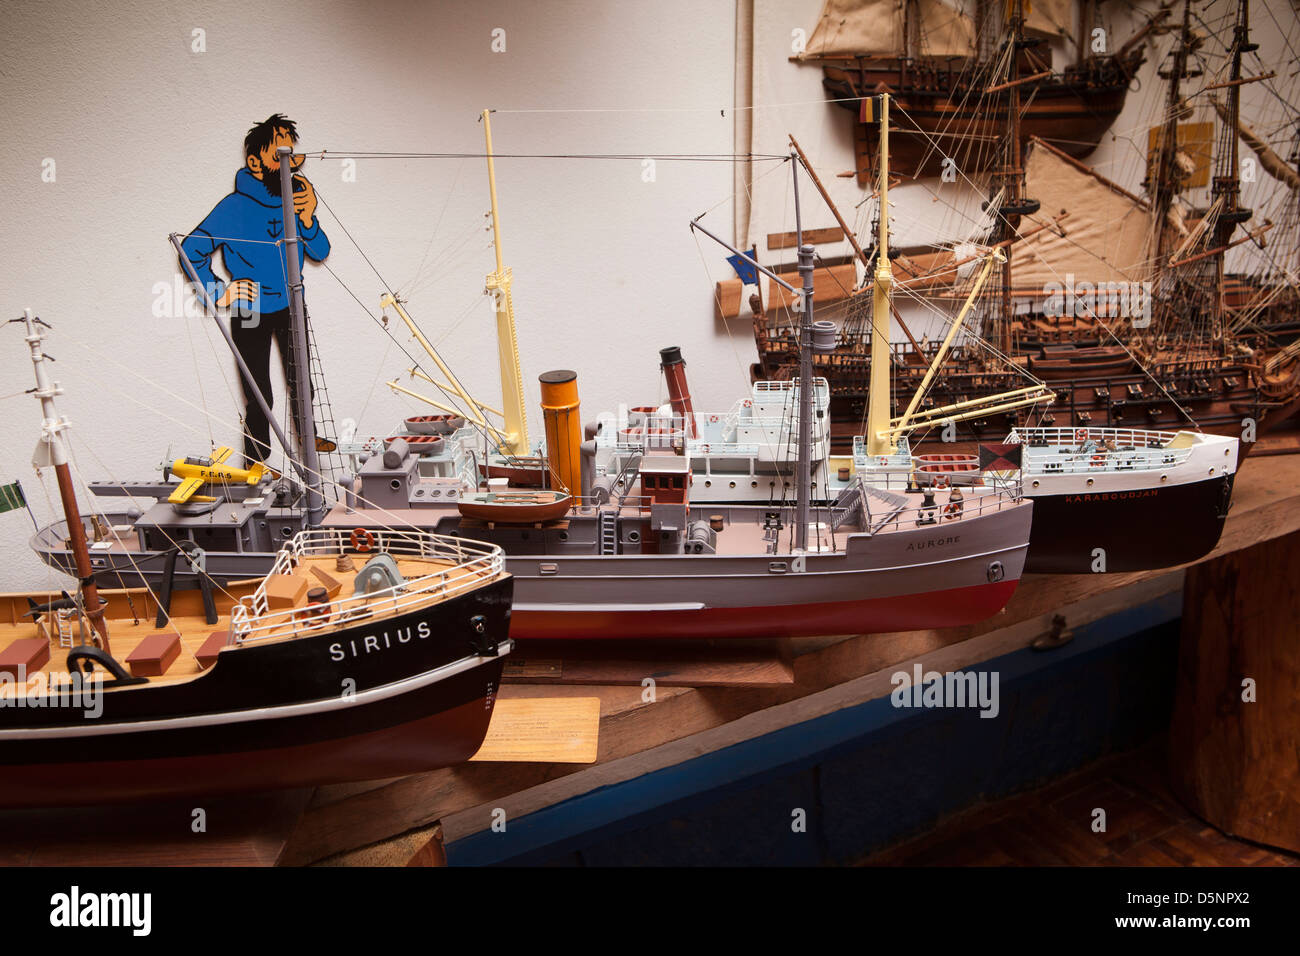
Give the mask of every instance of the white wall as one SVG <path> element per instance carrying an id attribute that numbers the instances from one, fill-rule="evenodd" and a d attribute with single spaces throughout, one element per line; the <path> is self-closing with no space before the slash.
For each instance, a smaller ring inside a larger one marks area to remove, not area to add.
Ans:
<path id="1" fill-rule="evenodd" d="M 238 445 L 233 362 L 207 320 L 155 316 L 156 283 L 171 284 L 178 272 L 166 235 L 191 229 L 231 187 L 246 128 L 278 110 L 298 121 L 306 149 L 480 153 L 482 107 L 498 109 L 492 125 L 498 153 L 728 154 L 732 152 L 736 9 L 733 0 L 429 0 L 307 0 L 294 4 L 141 0 L 88 3 L 0 0 L 0 196 L 0 320 L 33 306 L 57 331 L 48 341 L 85 479 L 149 478 L 164 455 L 206 453 L 210 440 Z M 638 404 L 660 395 L 657 349 L 682 345 L 700 407 L 727 407 L 745 387 L 754 349 L 747 320 L 726 329 L 713 320 L 712 282 L 731 275 L 722 251 L 688 233 L 687 221 L 707 209 L 713 229 L 732 239 L 732 169 L 725 163 L 658 162 L 654 183 L 643 182 L 641 161 L 500 159 L 498 180 L 533 427 L 538 427 L 536 374 L 556 367 L 578 370 L 586 418 L 623 400 Z M 482 159 L 359 159 L 355 183 L 343 183 L 339 159 L 311 159 L 307 175 L 458 372 L 487 397 L 497 389 L 492 312 L 481 285 L 493 265 Z M 863 191 L 835 173 L 853 166 L 848 112 L 824 103 L 820 68 L 788 62 L 792 29 L 814 27 L 822 0 L 754 0 L 755 152 L 784 153 L 787 132 L 795 133 L 852 223 Z M 407 361 L 324 268 L 307 267 L 307 293 L 337 416 L 358 418 L 362 434 L 383 434 L 421 407 L 383 387 Z M 22 478 L 42 522 L 50 513 L 28 461 L 39 427 L 37 403 L 21 395 L 32 377 L 16 327 L 0 328 L 0 481 Z M 1139 187 L 1146 128 L 1162 94 L 1152 53 L 1117 124 L 1088 162 L 1135 191 Z M 0 515 L 0 590 L 41 586 L 54 581 L 25 547 L 31 523 L 14 513 Z M 1295 9 L 1285 0 L 1252 3 L 1254 32 L 1263 62 L 1285 66 L 1298 42 Z M 940 219 L 932 183 L 893 190 L 895 242 L 924 242 Z M 334 245 L 329 265 L 374 313 L 382 287 L 330 213 L 320 216 Z M 785 168 L 757 181 L 750 239 L 794 228 Z M 1244 88 L 1244 102 L 1275 124 L 1281 113 L 1258 84 Z M 1130 36 L 1133 20 L 1122 4 L 1111 4 L 1116 43 Z M 806 226 L 833 223 L 805 186 Z M 1215 0 L 1203 17 L 1219 27 L 1236 4 Z M 1274 187 L 1265 177 L 1243 192 L 1258 207 Z M 506 29 L 506 53 L 491 53 L 491 30 Z M 205 30 L 206 52 L 192 52 L 194 29 Z M 44 160 L 55 160 L 56 182 L 42 182 Z"/>
<path id="2" fill-rule="evenodd" d="M 233 363 L 216 331 L 199 320 L 153 316 L 156 282 L 170 283 L 178 271 L 166 234 L 189 231 L 231 187 L 247 127 L 279 110 L 297 121 L 307 149 L 482 153 L 481 108 L 493 106 L 495 149 L 507 153 L 731 153 L 733 96 L 734 12 L 732 0 L 520 2 L 184 2 L 42 3 L 5 0 L 0 38 L 0 101 L 6 124 L 0 142 L 0 319 L 31 306 L 56 329 L 46 345 L 67 393 L 59 403 L 73 424 L 77 466 L 87 480 L 150 477 L 165 454 L 205 454 L 210 438 L 238 446 Z M 687 226 L 689 218 L 731 195 L 731 167 L 721 163 L 658 162 L 654 183 L 643 182 L 641 161 L 501 159 L 498 181 L 532 424 L 540 431 L 536 375 L 550 368 L 576 368 L 586 410 L 658 397 L 658 348 L 681 344 L 704 402 L 729 405 L 741 388 L 752 345 L 741 332 L 742 363 L 713 327 L 710 282 Z M 475 160 L 359 160 L 355 184 L 342 182 L 339 160 L 310 161 L 308 175 L 388 282 L 410 297 L 409 309 L 465 381 L 498 396 L 492 309 L 481 288 L 492 267 L 485 164 Z M 307 294 L 337 415 L 358 417 L 362 434 L 386 434 L 419 404 L 393 395 L 382 382 L 403 372 L 406 360 L 324 268 L 307 267 Z M 31 397 L 7 397 L 31 385 L 31 372 L 17 327 L 0 327 L 0 482 L 20 477 L 42 522 L 50 512 L 28 461 L 39 430 L 39 408 Z M 0 516 L 0 590 L 41 586 L 52 580 L 25 546 L 32 524 L 19 512 Z M 330 265 L 376 314 L 382 286 L 324 209 L 319 213 L 333 244 Z M 494 27 L 506 29 L 506 53 L 490 52 Z M 191 52 L 193 29 L 206 30 L 206 53 Z M 44 159 L 55 160 L 56 182 L 41 182 Z M 508 113 L 533 108 L 614 111 Z"/>

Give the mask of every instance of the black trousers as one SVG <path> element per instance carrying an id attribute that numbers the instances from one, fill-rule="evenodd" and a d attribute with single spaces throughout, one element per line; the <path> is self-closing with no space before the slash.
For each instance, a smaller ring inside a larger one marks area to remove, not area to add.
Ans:
<path id="1" fill-rule="evenodd" d="M 271 376 L 271 347 L 273 339 L 278 349 L 280 362 L 289 385 L 288 394 L 292 395 L 295 372 L 293 341 L 289 310 L 285 309 L 251 318 L 231 316 L 231 331 L 236 346 L 269 406 L 274 404 Z M 245 404 L 244 416 L 245 422 L 244 449 L 245 468 L 256 462 L 267 462 L 270 458 L 270 424 L 241 373 L 240 382 Z M 302 434 L 297 405 L 290 400 L 290 410 L 295 434 Z M 310 404 L 310 394 L 305 400 Z"/>

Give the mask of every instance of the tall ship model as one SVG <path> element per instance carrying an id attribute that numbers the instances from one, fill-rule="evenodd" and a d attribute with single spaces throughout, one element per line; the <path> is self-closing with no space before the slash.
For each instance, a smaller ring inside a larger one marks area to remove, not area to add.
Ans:
<path id="1" fill-rule="evenodd" d="M 1077 159 L 1089 155 L 1121 112 L 1131 84 L 1146 55 L 1142 39 L 1169 14 L 1169 5 L 1163 3 L 1151 20 L 1115 51 L 1097 50 L 1093 39 L 1100 3 L 1090 0 L 1039 0 L 1027 5 L 1012 43 L 1010 3 L 992 0 L 827 0 L 803 52 L 795 59 L 823 67 L 823 87 L 837 104 L 854 114 L 853 135 L 858 181 L 867 186 L 878 159 L 874 126 L 867 97 L 888 89 L 908 120 L 896 133 L 890 156 L 894 170 L 903 176 L 939 175 L 946 160 L 966 170 L 985 170 L 996 164 L 1001 116 L 1024 87 L 1022 77 L 1034 77 L 1033 97 L 1025 97 L 1023 123 L 1026 135 L 1040 136 Z M 1067 40 L 1071 62 L 1061 70 L 1053 70 L 1048 38 Z M 1019 76 L 1005 77 L 1009 64 Z"/>
<path id="2" fill-rule="evenodd" d="M 619 476 L 582 477 L 581 430 L 575 373 L 562 369 L 540 375 L 546 431 L 544 470 L 554 497 L 524 491 L 539 463 L 526 429 L 508 269 L 503 266 L 498 228 L 497 269 L 487 280 L 496 297 L 504 403 L 498 412 L 473 399 L 423 336 L 418 337 L 446 381 L 440 384 L 449 401 L 429 400 L 466 423 L 452 434 L 401 435 L 358 451 L 356 473 L 339 481 L 337 502 L 327 507 L 319 463 L 301 469 L 305 507 L 289 512 L 298 496 L 288 481 L 261 474 L 255 482 L 208 478 L 197 514 L 183 502 L 176 482 L 129 484 L 130 495 L 158 499 L 152 509 L 133 515 L 130 509 L 104 515 L 92 553 L 92 572 L 99 581 L 188 587 L 205 579 L 225 582 L 264 573 L 273 555 L 256 549 L 254 530 L 294 535 L 298 513 L 306 528 L 339 534 L 399 527 L 490 542 L 503 549 L 514 586 L 512 637 L 606 639 L 794 636 L 903 630 L 972 623 L 993 614 L 1008 601 L 1022 573 L 1033 507 L 1013 486 L 989 489 L 943 527 L 936 524 L 926 494 L 857 486 L 830 506 L 817 507 L 811 485 L 814 446 L 826 423 L 814 416 L 814 391 L 826 389 L 809 374 L 792 384 L 799 465 L 792 496 L 768 506 L 745 504 L 702 507 L 693 501 L 691 462 L 672 451 L 648 452 Z M 33 545 L 54 566 L 70 569 L 66 524 L 39 531 Z M 489 119 L 485 112 L 494 227 L 498 224 Z M 180 556 L 172 550 L 179 539 L 193 540 L 204 553 Z M 298 402 L 310 394 L 303 383 L 290 383 Z M 390 296 L 385 302 L 410 322 L 401 303 Z M 808 289 L 812 267 L 810 248 L 803 264 Z M 314 435 L 306 435 L 302 447 L 315 449 Z"/>
<path id="3" fill-rule="evenodd" d="M 60 387 L 46 375 L 43 324 L 28 312 L 24 320 L 44 419 L 37 464 L 54 469 L 69 528 L 76 596 L 3 595 L 4 619 L 0 634 L 0 807 L 62 806 L 268 790 L 409 774 L 463 762 L 478 750 L 487 731 L 505 658 L 512 645 L 508 636 L 512 583 L 499 547 L 412 531 L 299 531 L 273 559 L 262 578 L 232 593 L 208 583 L 197 592 L 99 590 L 80 517 L 64 436 L 67 426 L 53 404 Z"/>
<path id="4" fill-rule="evenodd" d="M 900 289 L 933 306 L 965 297 L 982 247 L 1000 249 L 1007 258 L 999 275 L 984 288 L 970 336 L 953 346 L 944 377 L 934 381 L 922 407 L 943 406 L 1036 383 L 1052 388 L 1058 399 L 1040 419 L 1023 409 L 1009 409 L 917 436 L 917 442 L 943 443 L 952 451 L 974 452 L 975 442 L 997 440 L 1020 426 L 1182 429 L 1194 425 L 1217 434 L 1254 436 L 1283 426 L 1300 407 L 1300 310 L 1296 289 L 1300 180 L 1295 123 L 1273 124 L 1285 141 L 1275 148 L 1241 116 L 1242 87 L 1258 82 L 1288 103 L 1287 90 L 1275 88 L 1273 71 L 1247 75 L 1242 60 L 1256 49 L 1249 36 L 1249 3 L 1239 0 L 1221 66 L 1212 77 L 1199 68 L 1207 38 L 1193 30 L 1193 4 L 1183 3 L 1178 23 L 1161 29 L 1174 37 L 1161 75 L 1167 83 L 1158 120 L 1151 128 L 1143 197 L 1081 164 L 1052 142 L 1025 133 L 1030 102 L 1043 79 L 1020 75 L 1013 59 L 1003 63 L 1010 101 L 1001 112 L 1000 162 L 987 173 L 989 225 L 971 241 L 956 239 L 906 251 L 896 259 Z M 846 453 L 862 427 L 870 359 L 869 312 L 872 250 L 855 250 L 866 271 L 862 284 L 832 307 L 839 328 L 835 351 L 816 357 L 815 370 L 830 382 L 835 447 Z M 752 370 L 755 380 L 780 380 L 794 375 L 797 320 L 781 297 L 750 296 L 758 361 Z M 891 345 L 896 413 L 909 400 L 938 346 L 910 329 L 901 314 L 896 316 L 906 340 Z M 1241 170 L 1248 165 L 1279 187 L 1259 215 L 1241 205 Z M 1229 274 L 1224 263 L 1232 250 L 1251 252 L 1252 272 Z M 1007 42 L 1014 45 L 1026 27 L 1022 4 L 1012 3 Z M 740 315 L 740 296 L 727 289 L 718 298 L 735 304 L 723 315 Z M 1202 89 L 1187 89 L 1189 77 L 1202 77 Z"/>

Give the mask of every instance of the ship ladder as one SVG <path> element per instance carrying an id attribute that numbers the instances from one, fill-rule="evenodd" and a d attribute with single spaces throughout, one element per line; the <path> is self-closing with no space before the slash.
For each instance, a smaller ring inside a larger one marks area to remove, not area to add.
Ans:
<path id="1" fill-rule="evenodd" d="M 617 513 L 612 510 L 603 510 L 599 513 L 598 522 L 600 545 L 600 555 L 613 555 L 618 553 L 618 530 Z"/>

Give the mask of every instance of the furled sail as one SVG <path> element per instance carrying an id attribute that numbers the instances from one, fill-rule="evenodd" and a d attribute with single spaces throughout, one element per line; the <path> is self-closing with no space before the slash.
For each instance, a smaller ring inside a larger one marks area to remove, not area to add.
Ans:
<path id="1" fill-rule="evenodd" d="M 1104 283 L 1140 282 L 1151 279 L 1153 246 L 1150 211 L 1143 202 L 1097 174 L 1079 168 L 1051 146 L 1035 138 L 1030 141 L 1026 161 L 1026 194 L 1042 202 L 1040 219 L 1049 219 L 1065 209 L 1069 215 L 1060 224 L 1062 234 L 1048 228 L 1014 244 L 1014 285 L 1017 290 L 1041 289 L 1050 283 L 1062 283 L 1071 275 L 1075 282 Z"/>
<path id="2" fill-rule="evenodd" d="M 913 51 L 926 56 L 969 56 L 975 53 L 975 26 L 973 20 L 962 8 L 962 0 L 826 0 L 820 17 L 802 56 L 808 60 L 865 55 L 901 56 L 906 52 L 905 33 L 910 32 L 914 39 L 919 38 L 919 50 Z"/>
<path id="3" fill-rule="evenodd" d="M 1076 26 L 1073 0 L 1027 0 L 1024 4 L 1025 16 L 1024 28 L 1026 33 L 1052 37 L 1061 36 L 1072 37 Z"/>
<path id="4" fill-rule="evenodd" d="M 915 9 L 919 10 L 920 54 L 930 56 L 973 56 L 976 52 L 976 31 L 973 19 L 960 8 L 960 0 L 920 0 Z"/>
<path id="5" fill-rule="evenodd" d="M 904 0 L 826 0 L 820 17 L 802 56 L 813 59 L 874 54 L 897 55 L 904 49 Z"/>

